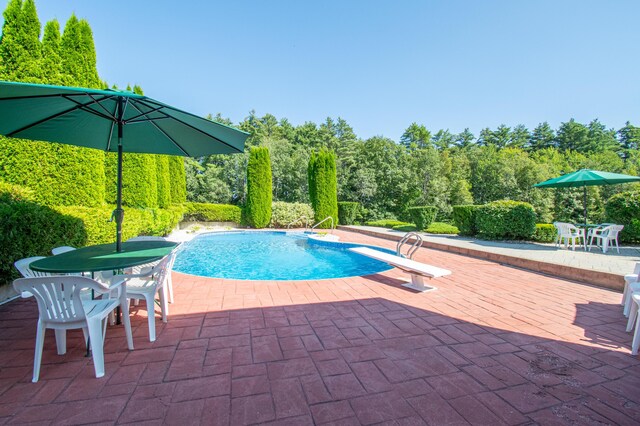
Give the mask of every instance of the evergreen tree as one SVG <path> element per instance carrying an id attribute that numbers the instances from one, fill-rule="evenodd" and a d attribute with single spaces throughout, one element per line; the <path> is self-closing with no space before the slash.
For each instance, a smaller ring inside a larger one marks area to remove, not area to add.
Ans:
<path id="1" fill-rule="evenodd" d="M 403 134 L 400 139 L 400 143 L 408 149 L 410 150 L 426 148 L 432 146 L 431 139 L 431 134 L 424 125 L 419 125 L 414 122 L 407 128 Z"/>
<path id="2" fill-rule="evenodd" d="M 556 139 L 558 147 L 561 151 L 566 151 L 573 150 L 579 152 L 586 152 L 588 134 L 589 130 L 585 125 L 578 123 L 573 118 L 566 122 L 562 122 L 558 130 Z"/>
<path id="3" fill-rule="evenodd" d="M 264 147 L 251 147 L 249 155 L 249 159 L 247 169 L 247 199 L 244 211 L 247 224 L 252 227 L 257 228 L 263 228 L 267 226 L 271 220 L 272 206 L 272 178 L 270 157 L 268 148 Z"/>
<path id="4" fill-rule="evenodd" d="M 59 85 L 63 83 L 62 75 L 60 49 L 61 38 L 60 33 L 60 27 L 58 21 L 54 19 L 54 20 L 47 22 L 45 26 L 42 47 L 42 81 L 47 84 Z"/>
<path id="5" fill-rule="evenodd" d="M 79 21 L 76 16 L 72 13 L 65 26 L 61 40 L 60 51 L 63 84 L 70 86 L 82 86 L 86 79 L 83 73 L 85 67 L 83 54 L 84 48 L 82 45 L 83 39 Z"/>
<path id="6" fill-rule="evenodd" d="M 469 128 L 465 128 L 461 133 L 457 135 L 455 141 L 456 145 L 462 148 L 466 148 L 472 145 L 475 138 L 475 136 L 470 132 Z"/>
<path id="7" fill-rule="evenodd" d="M 184 162 L 184 158 L 180 156 L 169 156 L 169 166 L 170 184 L 171 204 L 181 204 L 186 202 L 186 175 Z"/>
<path id="8" fill-rule="evenodd" d="M 495 135 L 494 137 L 494 132 L 489 129 L 491 128 L 486 127 L 481 130 L 478 137 L 477 142 L 479 146 L 496 146 Z"/>
<path id="9" fill-rule="evenodd" d="M 40 25 L 33 0 L 11 0 L 8 5 L 3 15 L 5 20 L 2 30 L 2 35 L 0 39 L 0 55 L 1 61 L 0 78 L 8 81 L 40 82 L 41 75 L 40 70 L 41 60 Z"/>
<path id="10" fill-rule="evenodd" d="M 533 151 L 540 150 L 556 146 L 555 145 L 555 135 L 554 131 L 546 121 L 541 123 L 533 130 L 528 147 Z"/>
<path id="11" fill-rule="evenodd" d="M 640 127 L 633 126 L 628 120 L 625 124 L 625 126 L 618 131 L 618 135 L 620 143 L 622 150 L 622 155 L 624 159 L 629 158 L 630 151 L 635 151 L 640 149 Z"/>
<path id="12" fill-rule="evenodd" d="M 440 129 L 434 136 L 433 134 L 432 140 L 433 144 L 437 149 L 441 150 L 445 150 L 449 148 L 454 145 L 454 135 L 451 134 L 448 129 L 444 130 Z"/>
<path id="13" fill-rule="evenodd" d="M 611 151 L 616 152 L 620 150 L 620 145 L 617 139 L 615 130 L 606 128 L 604 124 L 600 123 L 598 119 L 594 119 L 589 123 L 588 128 L 587 141 L 583 152 L 600 152 Z"/>
<path id="14" fill-rule="evenodd" d="M 334 152 L 322 148 L 320 151 L 312 152 L 309 162 L 308 169 L 309 193 L 312 206 L 314 210 L 314 217 L 316 222 L 322 221 L 329 216 L 333 218 L 333 224 L 337 226 L 338 218 L 337 191 L 336 160 Z M 326 229 L 331 227 L 331 221 L 326 221 L 319 226 Z"/>
<path id="15" fill-rule="evenodd" d="M 509 144 L 508 146 L 512 148 L 524 148 L 528 145 L 531 136 L 529 131 L 524 125 L 520 124 L 515 126 L 511 132 L 510 137 Z"/>

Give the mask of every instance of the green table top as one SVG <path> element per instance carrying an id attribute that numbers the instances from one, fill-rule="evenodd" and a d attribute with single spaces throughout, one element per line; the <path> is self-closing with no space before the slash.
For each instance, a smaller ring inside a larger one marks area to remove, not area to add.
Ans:
<path id="1" fill-rule="evenodd" d="M 122 269 L 151 262 L 157 261 L 168 255 L 179 244 L 168 241 L 133 241 L 122 243 L 122 251 L 118 253 L 114 243 L 90 246 L 67 252 L 35 261 L 30 264 L 30 268 L 37 271 L 53 273 L 67 273 L 90 272 Z"/>

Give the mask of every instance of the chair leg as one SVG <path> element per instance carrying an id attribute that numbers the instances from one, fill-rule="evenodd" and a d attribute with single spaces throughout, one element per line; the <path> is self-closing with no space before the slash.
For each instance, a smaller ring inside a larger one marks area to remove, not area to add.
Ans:
<path id="1" fill-rule="evenodd" d="M 126 291 L 122 291 L 120 297 L 120 304 L 122 312 L 122 322 L 124 326 L 127 341 L 128 349 L 133 350 L 134 348 L 133 343 L 131 326 L 129 310 L 129 301 L 126 296 Z"/>
<path id="2" fill-rule="evenodd" d="M 632 342 L 632 347 L 631 354 L 633 355 L 637 355 L 640 344 L 640 316 L 638 316 L 636 321 L 635 328 L 634 336 Z"/>
<path id="3" fill-rule="evenodd" d="M 174 302 L 173 288 L 172 281 L 171 271 L 169 271 L 168 274 L 167 280 L 166 282 L 168 290 L 169 302 L 173 304 Z"/>
<path id="4" fill-rule="evenodd" d="M 149 337 L 150 342 L 154 342 L 156 340 L 155 317 L 155 301 L 154 295 L 145 295 L 146 302 L 148 315 Z"/>
<path id="5" fill-rule="evenodd" d="M 629 332 L 633 330 L 633 327 L 635 322 L 638 315 L 638 305 L 632 300 L 629 314 L 629 318 L 627 324 L 626 331 Z"/>
<path id="6" fill-rule="evenodd" d="M 38 382 L 42 356 L 46 329 L 44 324 L 42 321 L 38 321 L 37 328 L 36 341 L 34 359 L 34 364 L 32 382 L 34 383 Z"/>
<path id="7" fill-rule="evenodd" d="M 628 282 L 625 280 L 624 288 L 621 302 L 619 303 L 623 306 L 627 305 L 626 304 L 627 295 L 629 288 L 629 282 Z"/>
<path id="8" fill-rule="evenodd" d="M 58 355 L 64 355 L 66 352 L 66 330 L 64 329 L 55 329 L 55 334 L 57 350 Z"/>
<path id="9" fill-rule="evenodd" d="M 167 324 L 168 306 L 168 289 L 166 285 L 163 285 L 159 290 L 159 295 L 162 321 Z"/>
<path id="10" fill-rule="evenodd" d="M 104 363 L 103 342 L 104 342 L 102 329 L 103 321 L 98 319 L 88 320 L 88 328 L 89 334 L 95 373 L 97 378 L 103 377 L 105 373 L 104 368 Z"/>
<path id="11" fill-rule="evenodd" d="M 630 316 L 631 306 L 634 303 L 632 299 L 632 293 L 628 287 L 628 283 L 625 283 L 625 287 L 626 291 L 624 296 L 624 300 L 623 315 L 626 317 Z"/>

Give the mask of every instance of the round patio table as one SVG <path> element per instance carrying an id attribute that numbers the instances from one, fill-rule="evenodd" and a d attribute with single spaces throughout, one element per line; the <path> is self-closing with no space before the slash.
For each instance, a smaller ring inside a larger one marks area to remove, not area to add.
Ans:
<path id="1" fill-rule="evenodd" d="M 107 271 L 116 271 L 135 266 L 160 260 L 169 254 L 179 244 L 169 241 L 133 241 L 122 243 L 122 252 L 116 252 L 116 243 L 88 246 L 32 262 L 29 267 L 34 270 L 42 272 L 55 273 L 73 273 Z"/>

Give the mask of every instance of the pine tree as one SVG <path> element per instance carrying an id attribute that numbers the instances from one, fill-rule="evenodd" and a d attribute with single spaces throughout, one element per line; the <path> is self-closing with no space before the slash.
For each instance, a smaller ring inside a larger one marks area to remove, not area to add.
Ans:
<path id="1" fill-rule="evenodd" d="M 464 148 L 468 147 L 472 145 L 475 138 L 475 136 L 470 132 L 469 128 L 465 128 L 461 133 L 457 135 L 455 141 L 456 145 L 462 148 Z"/>
<path id="2" fill-rule="evenodd" d="M 623 158 L 628 159 L 630 151 L 640 149 L 640 127 L 633 126 L 628 120 L 625 124 L 625 126 L 618 131 L 619 138 L 623 153 Z"/>
<path id="3" fill-rule="evenodd" d="M 555 145 L 555 134 L 553 130 L 546 121 L 539 124 L 532 132 L 529 144 L 529 148 L 534 151 L 552 147 L 556 146 Z"/>
<path id="4" fill-rule="evenodd" d="M 55 19 L 46 23 L 44 31 L 42 50 L 42 81 L 47 84 L 59 85 L 63 83 L 62 76 L 60 49 L 61 36 L 60 33 L 60 27 L 58 21 Z"/>
<path id="5" fill-rule="evenodd" d="M 563 122 L 558 129 L 556 140 L 557 138 L 558 148 L 562 151 L 566 151 L 573 150 L 579 152 L 584 152 L 588 150 L 586 148 L 589 129 L 584 125 L 577 122 L 572 118 L 567 122 Z"/>

